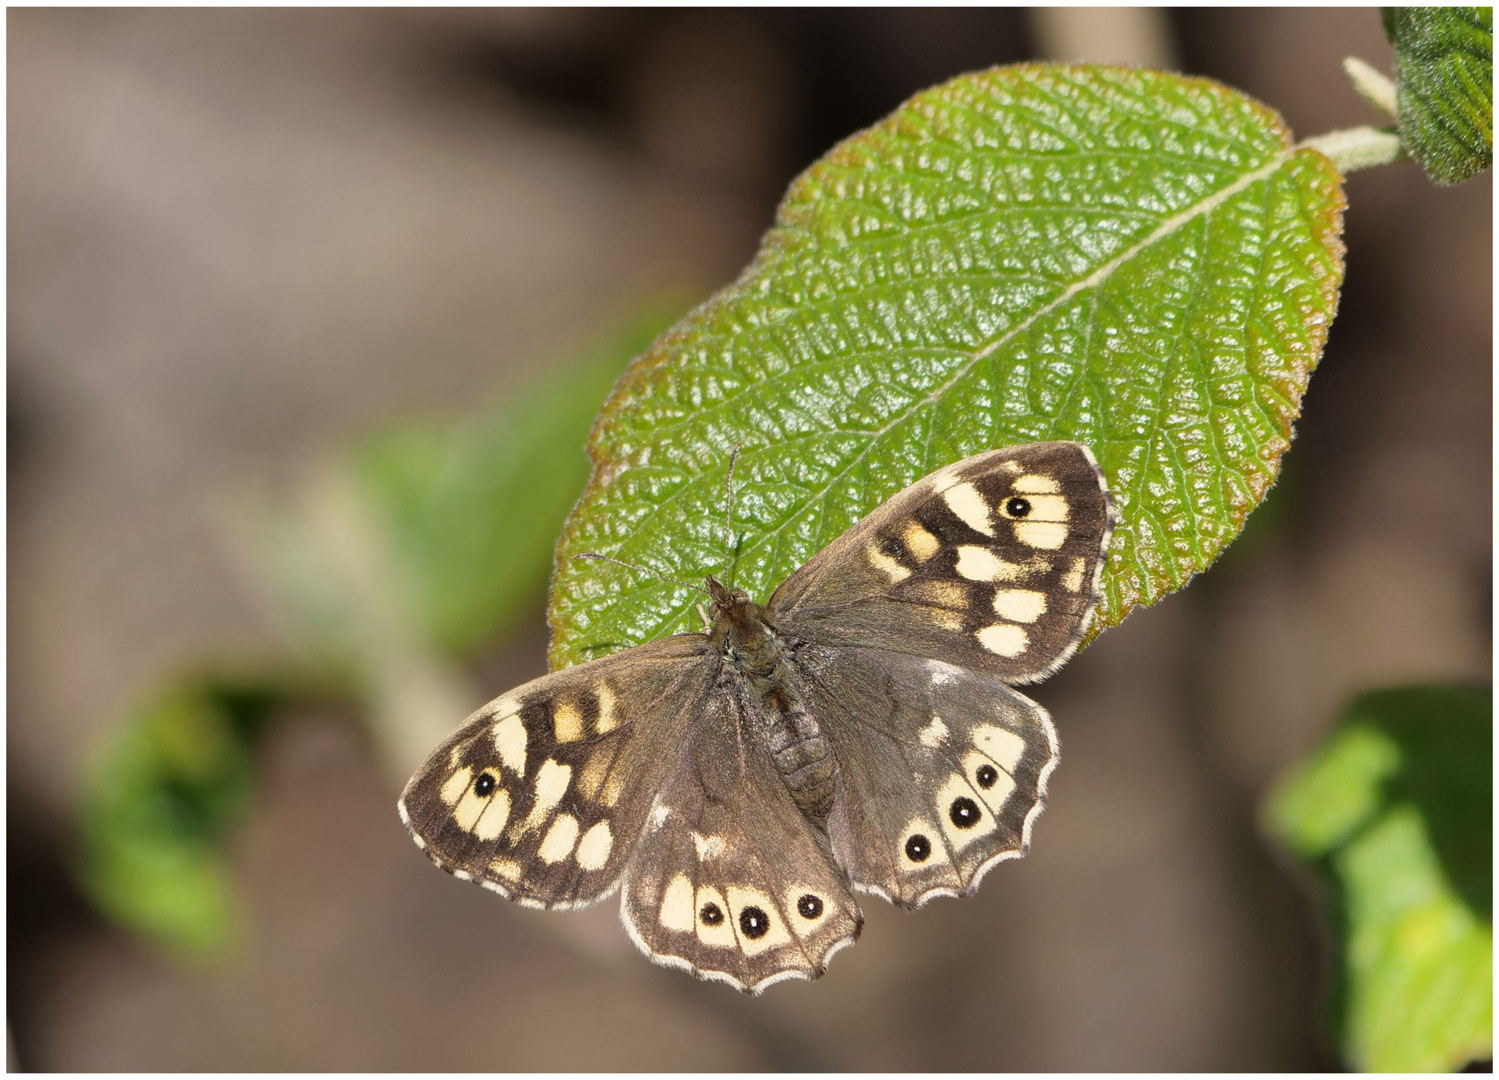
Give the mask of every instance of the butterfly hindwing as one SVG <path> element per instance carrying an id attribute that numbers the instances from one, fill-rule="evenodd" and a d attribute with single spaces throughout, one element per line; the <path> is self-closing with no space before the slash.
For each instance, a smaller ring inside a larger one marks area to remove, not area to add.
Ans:
<path id="1" fill-rule="evenodd" d="M 785 978 L 811 978 L 821 973 L 833 952 L 856 939 L 863 920 L 843 873 L 833 862 L 824 836 L 801 814 L 772 765 L 748 712 L 731 688 L 706 700 L 694 738 L 656 795 L 639 848 L 626 873 L 621 913 L 633 939 L 657 961 L 753 991 Z"/>
<path id="2" fill-rule="evenodd" d="M 709 674 L 701 660 L 707 644 L 701 635 L 680 635 L 536 679 L 484 705 L 430 755 L 403 792 L 399 811 L 418 843 L 441 868 L 525 903 L 546 907 L 577 907 L 612 893 L 633 850 L 655 793 L 686 735 Z"/>
<path id="3" fill-rule="evenodd" d="M 841 790 L 827 824 L 834 853 L 855 886 L 877 893 L 902 906 L 916 906 L 937 895 L 967 895 L 994 863 L 1025 854 L 1032 824 L 1044 803 L 1047 780 L 1058 761 L 1058 742 L 1047 712 L 991 674 L 883 650 L 827 649 L 815 660 L 818 674 L 807 695 L 837 756 Z"/>
<path id="4" fill-rule="evenodd" d="M 1112 524 L 1111 505 L 1102 474 L 1089 451 L 1078 442 L 1039 443 L 984 453 L 947 466 L 904 489 L 836 539 L 782 584 L 768 605 L 771 618 L 797 636 L 820 644 L 883 647 L 994 673 L 1010 683 L 1033 681 L 1050 673 L 1071 654 L 1086 629 L 1097 596 L 1099 575 Z"/>

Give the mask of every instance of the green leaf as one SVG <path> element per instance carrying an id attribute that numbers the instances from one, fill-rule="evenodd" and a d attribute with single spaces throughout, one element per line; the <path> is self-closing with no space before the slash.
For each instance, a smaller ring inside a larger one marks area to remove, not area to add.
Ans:
<path id="1" fill-rule="evenodd" d="M 1182 585 L 1221 553 L 1273 482 L 1335 309 L 1342 272 L 1340 176 L 1323 155 L 1291 146 L 1289 133 L 1272 110 L 1216 83 L 1141 70 L 1028 64 L 969 75 L 917 95 L 884 122 L 843 142 L 794 182 L 758 255 L 737 281 L 690 314 L 629 369 L 605 408 L 589 445 L 595 471 L 561 538 L 550 613 L 555 667 L 698 625 L 695 591 L 633 570 L 573 558 L 594 551 L 690 580 L 725 571 L 725 480 L 731 448 L 742 445 L 735 478 L 733 578 L 760 599 L 812 554 L 896 491 L 939 466 L 988 448 L 1062 437 L 1089 443 L 1107 474 L 1120 515 L 1095 626 L 1107 626 Z"/>
<path id="2" fill-rule="evenodd" d="M 1339 944 L 1341 971 L 1334 997 L 1333 1016 L 1345 1057 L 1357 1068 L 1384 1071 L 1426 1071 L 1455 1068 L 1492 1055 L 1492 691 L 1467 687 L 1407 687 L 1366 693 L 1351 705 L 1334 734 L 1278 788 L 1266 804 L 1267 827 L 1282 843 L 1313 865 L 1328 889 L 1330 922 Z"/>
<path id="3" fill-rule="evenodd" d="M 1492 7 L 1414 8 L 1383 8 L 1384 27 L 1396 53 L 1398 119 L 1402 141 L 1432 179 L 1440 184 L 1453 184 L 1474 177 L 1492 164 Z"/>
<path id="4" fill-rule="evenodd" d="M 497 636 L 544 593 L 558 531 L 588 477 L 588 463 L 582 448 L 601 402 L 632 358 L 637 357 L 686 305 L 661 298 L 645 304 L 621 324 L 600 335 L 576 357 L 482 413 L 461 420 L 408 422 L 381 431 L 350 455 L 357 482 L 406 578 L 404 593 L 417 609 L 411 613 L 432 645 L 452 655 L 463 655 Z"/>
<path id="5" fill-rule="evenodd" d="M 246 810 L 252 787 L 252 749 L 285 692 L 271 677 L 239 679 L 210 676 L 188 676 L 136 710 L 96 760 L 81 794 L 79 817 L 83 841 L 78 864 L 79 880 L 105 915 L 184 958 L 198 962 L 218 960 L 232 940 L 238 923 L 222 843 Z"/>

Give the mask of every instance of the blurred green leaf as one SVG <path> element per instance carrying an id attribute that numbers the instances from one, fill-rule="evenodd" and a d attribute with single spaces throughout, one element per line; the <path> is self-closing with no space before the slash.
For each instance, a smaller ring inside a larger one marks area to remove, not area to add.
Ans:
<path id="1" fill-rule="evenodd" d="M 1334 734 L 1277 789 L 1265 806 L 1269 830 L 1318 871 L 1329 892 L 1329 914 L 1340 948 L 1341 973 L 1334 1000 L 1334 1020 L 1345 1057 L 1356 1068 L 1384 1071 L 1425 1071 L 1455 1068 L 1492 1054 L 1492 702 L 1489 688 L 1417 686 L 1369 692 L 1352 703 Z"/>
<path id="2" fill-rule="evenodd" d="M 1392 7 L 1383 9 L 1384 29 L 1396 52 L 1398 120 L 1402 141 L 1432 179 L 1441 184 L 1453 184 L 1474 177 L 1492 164 L 1492 7 Z"/>
<path id="3" fill-rule="evenodd" d="M 680 301 L 661 299 L 647 303 L 621 324 L 600 335 L 576 357 L 482 413 L 458 420 L 405 422 L 379 432 L 352 453 L 352 465 L 361 490 L 408 577 L 406 593 L 417 608 L 413 613 L 432 645 L 451 655 L 465 655 L 504 631 L 528 606 L 541 600 L 550 573 L 557 534 L 589 474 L 584 445 L 598 409 L 619 376 L 684 309 Z"/>
<path id="4" fill-rule="evenodd" d="M 1340 176 L 1323 155 L 1295 147 L 1274 111 L 1217 83 L 1142 70 L 1027 64 L 965 76 L 916 96 L 880 124 L 843 142 L 794 182 L 758 255 L 739 280 L 690 314 L 629 369 L 605 408 L 589 445 L 595 471 L 562 536 L 550 612 L 554 668 L 697 625 L 697 592 L 623 568 L 566 558 L 592 550 L 690 580 L 725 570 L 725 475 L 731 448 L 742 443 L 733 504 L 738 583 L 759 597 L 874 506 L 930 470 L 983 449 L 1045 439 L 1076 439 L 1091 445 L 1108 476 L 1120 513 L 1096 626 L 1107 626 L 1183 584 L 1218 556 L 1272 484 L 1335 310 L 1342 269 Z"/>
<path id="5" fill-rule="evenodd" d="M 237 919 L 221 843 L 247 808 L 252 788 L 252 749 L 286 692 L 273 678 L 198 676 L 183 679 L 137 709 L 96 760 L 82 792 L 79 815 L 83 842 L 78 867 L 84 888 L 108 917 L 192 961 L 210 961 L 220 956 L 233 938 Z"/>

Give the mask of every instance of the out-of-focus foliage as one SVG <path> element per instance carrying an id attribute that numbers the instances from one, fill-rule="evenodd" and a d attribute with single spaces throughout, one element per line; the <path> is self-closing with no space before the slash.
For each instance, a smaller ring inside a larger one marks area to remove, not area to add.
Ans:
<path id="1" fill-rule="evenodd" d="M 1492 1055 L 1492 703 L 1489 688 L 1414 686 L 1366 693 L 1353 702 L 1330 738 L 1283 783 L 1267 803 L 1266 820 L 1275 837 L 1315 868 L 1325 888 L 1329 922 L 1339 947 L 1341 969 L 1335 991 L 1333 1019 L 1344 1055 L 1355 1068 L 1383 1071 L 1449 1070 Z"/>
<path id="2" fill-rule="evenodd" d="M 347 509 L 318 502 L 327 484 L 296 510 L 274 508 L 275 525 L 257 538 L 275 550 L 260 553 L 272 566 L 270 576 L 294 622 L 300 666 L 295 676 L 231 679 L 188 670 L 125 717 L 118 735 L 103 749 L 81 791 L 79 878 L 102 911 L 117 922 L 195 961 L 213 960 L 232 943 L 237 920 L 223 843 L 244 813 L 253 790 L 253 744 L 276 705 L 336 686 L 367 696 L 386 693 L 408 659 L 370 648 L 360 629 L 375 621 L 401 621 L 415 631 L 399 640 L 414 650 L 458 657 L 502 634 L 545 589 L 555 535 L 587 476 L 584 441 L 599 404 L 629 360 L 681 311 L 681 303 L 650 302 L 548 377 L 502 401 L 488 412 L 444 424 L 402 422 L 355 449 L 339 476 L 352 472 L 363 503 L 352 516 L 379 523 L 379 549 L 395 553 L 401 580 L 387 579 L 376 611 L 358 588 L 349 588 L 351 552 L 329 542 L 328 520 Z M 464 710 L 455 706 L 448 723 L 456 723 Z"/>
<path id="3" fill-rule="evenodd" d="M 211 961 L 221 956 L 235 934 L 236 912 L 222 844 L 247 807 L 253 784 L 253 746 L 286 692 L 274 678 L 185 677 L 138 707 L 97 757 L 80 799 L 81 850 L 79 876 L 91 898 L 114 920 L 192 961 Z"/>
<path id="4" fill-rule="evenodd" d="M 620 326 L 598 337 L 575 359 L 487 412 L 455 422 L 407 421 L 382 431 L 354 450 L 351 463 L 363 493 L 407 575 L 406 592 L 418 610 L 411 613 L 433 646 L 448 655 L 464 655 L 501 633 L 544 593 L 560 528 L 589 475 L 583 447 L 599 408 L 630 359 L 643 353 L 686 305 L 661 299 L 645 306 Z"/>
<path id="5" fill-rule="evenodd" d="M 1477 175 L 1492 164 L 1492 7 L 1392 7 L 1383 9 L 1384 27 L 1396 53 L 1398 122 L 1403 143 L 1432 179 L 1443 184 L 1457 183 Z"/>
<path id="6" fill-rule="evenodd" d="M 843 142 L 794 182 L 758 255 L 739 280 L 679 323 L 617 385 L 590 443 L 595 475 L 567 525 L 558 553 L 601 552 L 687 580 L 723 569 L 725 478 L 731 448 L 740 445 L 735 488 L 736 582 L 759 597 L 869 510 L 929 470 L 987 448 L 1062 437 L 1090 444 L 1108 477 L 1120 513 L 1095 627 L 1105 627 L 1182 585 L 1223 551 L 1273 482 L 1335 309 L 1342 270 L 1340 175 L 1325 156 L 1296 147 L 1274 111 L 1217 83 L 1148 71 L 1090 66 L 1024 65 L 969 75 L 917 95 L 882 123 Z M 560 559 L 551 600 L 554 667 L 696 626 L 696 591 L 624 567 Z"/>

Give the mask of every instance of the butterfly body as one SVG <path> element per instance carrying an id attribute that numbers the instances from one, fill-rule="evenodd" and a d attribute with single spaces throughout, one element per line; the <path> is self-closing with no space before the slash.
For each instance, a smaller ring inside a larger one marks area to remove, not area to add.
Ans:
<path id="1" fill-rule="evenodd" d="M 770 621 L 765 608 L 752 602 L 741 590 L 730 590 L 710 575 L 706 583 L 715 609 L 707 639 L 709 650 L 718 652 L 722 662 L 714 684 L 717 693 L 738 695 L 741 703 L 737 713 L 748 720 L 749 734 L 761 737 L 779 774 L 799 809 L 813 822 L 822 823 L 831 808 L 835 793 L 836 765 L 829 743 L 807 704 L 796 656 L 802 645 L 781 633 Z"/>
<path id="2" fill-rule="evenodd" d="M 401 813 L 416 840 L 439 866 L 519 901 L 545 907 L 578 907 L 623 889 L 621 915 L 629 935 L 652 959 L 755 992 L 783 978 L 815 977 L 862 926 L 856 889 L 913 908 L 938 895 L 967 895 L 992 864 L 1024 854 L 1059 750 L 1047 712 L 1011 687 L 1047 675 L 1074 650 L 1091 614 L 1113 519 L 1107 488 L 1091 454 L 1077 443 L 1043 443 L 980 454 L 937 471 L 889 499 L 787 578 L 763 606 L 709 576 L 712 610 L 706 633 L 673 636 L 535 680 L 478 709 L 419 769 L 401 799 Z"/>

